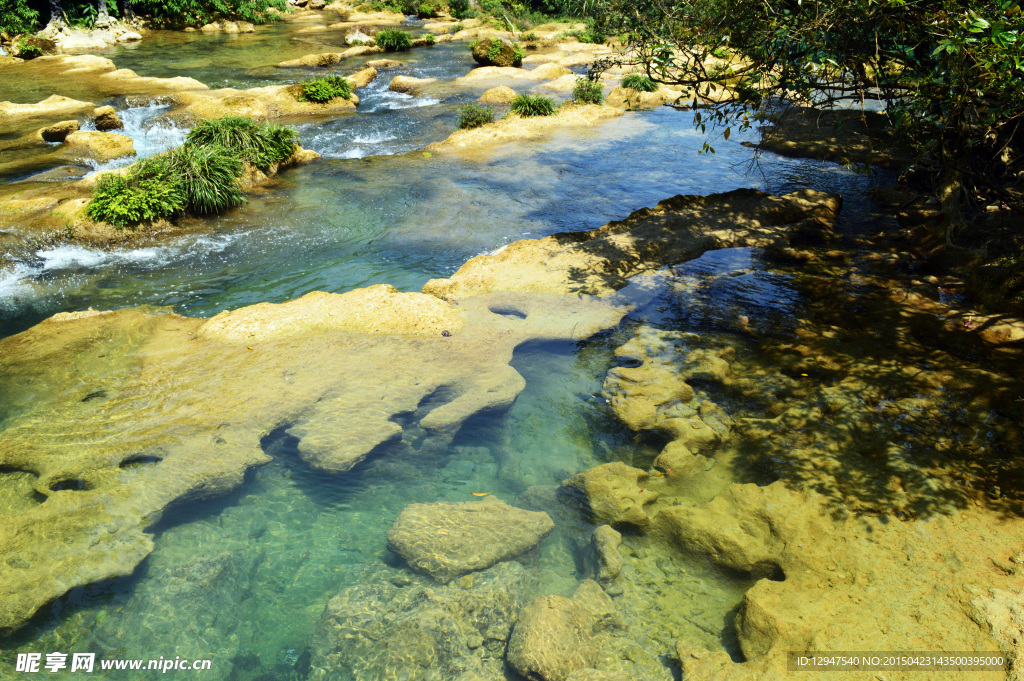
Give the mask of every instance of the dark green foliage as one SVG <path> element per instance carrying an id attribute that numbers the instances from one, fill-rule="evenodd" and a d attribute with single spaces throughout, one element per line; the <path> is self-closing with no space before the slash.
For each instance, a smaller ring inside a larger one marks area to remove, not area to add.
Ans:
<path id="1" fill-rule="evenodd" d="M 40 56 L 43 54 L 42 49 L 36 45 L 31 43 L 25 35 L 18 40 L 18 56 L 23 59 L 30 60 Z"/>
<path id="2" fill-rule="evenodd" d="M 603 88 L 600 82 L 586 78 L 579 78 L 576 82 L 573 91 L 573 101 L 578 103 L 595 104 L 601 104 L 604 100 Z"/>
<path id="3" fill-rule="evenodd" d="M 148 159 L 141 162 L 127 175 L 109 173 L 102 176 L 93 191 L 93 197 L 86 209 L 91 219 L 109 223 L 122 228 L 173 216 L 182 212 L 185 207 L 185 201 L 178 183 L 168 175 L 162 161 Z M 149 167 L 142 172 L 136 169 L 144 165 Z M 161 166 L 158 172 L 153 166 Z"/>
<path id="4" fill-rule="evenodd" d="M 554 101 L 548 97 L 537 95 L 518 95 L 511 103 L 511 111 L 521 116 L 526 117 L 548 116 L 555 114 L 555 108 Z"/>
<path id="5" fill-rule="evenodd" d="M 133 0 L 132 10 L 138 15 L 149 17 L 158 25 L 170 27 L 198 26 L 220 19 L 248 21 L 257 25 L 273 20 L 273 13 L 267 12 L 271 8 L 284 12 L 287 8 L 284 0 Z"/>
<path id="6" fill-rule="evenodd" d="M 13 35 L 34 31 L 38 25 L 39 12 L 32 8 L 27 0 L 3 0 L 0 4 L 0 32 L 5 32 Z"/>
<path id="7" fill-rule="evenodd" d="M 410 49 L 412 42 L 412 36 L 407 32 L 395 29 L 386 29 L 378 32 L 375 38 L 375 44 L 379 47 L 389 52 L 398 51 L 404 51 Z"/>
<path id="8" fill-rule="evenodd" d="M 450 11 L 453 16 L 458 19 L 467 18 L 467 14 L 470 10 L 470 4 L 469 0 L 449 0 L 448 5 Z"/>
<path id="9" fill-rule="evenodd" d="M 638 73 L 631 73 L 624 77 L 622 81 L 622 87 L 632 89 L 638 92 L 654 92 L 658 89 L 658 85 L 649 77 Z"/>
<path id="10" fill-rule="evenodd" d="M 337 74 L 330 74 L 325 76 L 312 79 L 302 84 L 302 93 L 298 100 L 320 103 L 326 103 L 337 97 L 341 97 L 347 100 L 351 98 L 352 92 L 351 82 Z"/>
<path id="11" fill-rule="evenodd" d="M 243 171 L 243 163 L 238 153 L 218 144 L 204 146 L 186 145 L 168 152 L 163 157 L 169 174 L 177 179 L 188 212 L 199 215 L 218 213 L 246 202 L 238 181 Z"/>
<path id="12" fill-rule="evenodd" d="M 423 2 L 418 5 L 416 14 L 421 18 L 434 18 L 440 16 L 441 12 L 441 6 L 432 2 Z"/>
<path id="13" fill-rule="evenodd" d="M 205 146 L 218 145 L 226 148 L 236 154 L 241 160 L 259 168 L 265 168 L 290 156 L 294 151 L 297 141 L 297 135 L 293 129 L 274 125 L 259 125 L 253 119 L 246 117 L 228 116 L 222 118 L 201 122 L 191 130 L 185 142 L 185 146 Z"/>
<path id="14" fill-rule="evenodd" d="M 476 104 L 470 103 L 462 106 L 457 110 L 458 118 L 458 129 L 470 129 L 480 127 L 486 124 L 493 122 L 495 116 L 494 111 L 489 108 Z"/>

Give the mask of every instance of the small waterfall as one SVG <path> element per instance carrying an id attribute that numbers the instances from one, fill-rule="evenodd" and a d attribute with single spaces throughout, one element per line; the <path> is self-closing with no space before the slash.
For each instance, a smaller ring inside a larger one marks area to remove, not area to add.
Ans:
<path id="1" fill-rule="evenodd" d="M 124 128 L 113 132 L 129 136 L 132 140 L 137 155 L 105 162 L 92 162 L 93 172 L 123 167 L 143 158 L 147 158 L 166 151 L 183 143 L 189 131 L 187 128 L 180 128 L 167 121 L 157 121 L 153 120 L 170 109 L 170 104 L 152 104 L 145 106 L 131 107 L 118 112 Z M 94 124 L 90 121 L 82 126 L 82 130 L 95 130 Z"/>

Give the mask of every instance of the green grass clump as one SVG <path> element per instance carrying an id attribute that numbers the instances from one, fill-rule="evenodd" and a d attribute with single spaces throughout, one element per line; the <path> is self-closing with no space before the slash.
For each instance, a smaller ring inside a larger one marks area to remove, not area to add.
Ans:
<path id="1" fill-rule="evenodd" d="M 441 7 L 433 3 L 427 2 L 423 2 L 418 5 L 416 14 L 421 18 L 434 18 L 440 16 L 441 12 Z"/>
<path id="2" fill-rule="evenodd" d="M 524 117 L 528 117 L 549 116 L 555 114 L 555 106 L 554 102 L 551 98 L 539 95 L 523 95 L 518 95 L 518 96 L 512 100 L 510 108 L 512 112 Z"/>
<path id="3" fill-rule="evenodd" d="M 592 80 L 588 78 L 578 78 L 573 90 L 573 101 L 586 104 L 601 104 L 604 100 L 603 88 L 600 82 Z"/>
<path id="4" fill-rule="evenodd" d="M 100 177 L 86 210 L 92 219 L 109 223 L 122 228 L 188 213 L 197 215 L 214 214 L 242 204 L 246 201 L 239 182 L 247 163 L 255 167 L 265 168 L 290 156 L 297 146 L 297 135 L 293 129 L 274 125 L 259 125 L 250 118 L 230 116 L 200 123 L 189 134 L 183 146 L 136 163 L 124 174 L 111 173 Z"/>
<path id="5" fill-rule="evenodd" d="M 565 31 L 560 33 L 555 37 L 560 39 L 573 38 L 581 43 L 596 44 L 602 44 L 607 40 L 607 36 L 603 33 L 592 28 L 582 30 Z"/>
<path id="6" fill-rule="evenodd" d="M 379 47 L 388 52 L 409 50 L 412 44 L 412 38 L 409 33 L 395 29 L 388 29 L 379 31 L 375 37 L 375 44 Z"/>
<path id="7" fill-rule="evenodd" d="M 539 40 L 539 36 L 534 32 L 529 32 L 522 36 L 522 40 L 528 42 L 535 42 Z"/>
<path id="8" fill-rule="evenodd" d="M 315 78 L 302 83 L 302 92 L 298 99 L 302 101 L 321 103 L 326 103 L 337 97 L 341 97 L 347 100 L 351 98 L 352 92 L 351 82 L 337 74 L 330 74 L 325 76 Z"/>
<path id="9" fill-rule="evenodd" d="M 622 81 L 622 87 L 632 89 L 638 92 L 656 92 L 659 86 L 649 77 L 638 73 L 632 73 L 624 77 Z"/>
<path id="10" fill-rule="evenodd" d="M 479 127 L 494 122 L 494 111 L 489 108 L 476 104 L 471 103 L 461 106 L 457 111 L 459 129 L 470 129 Z"/>
<path id="11" fill-rule="evenodd" d="M 436 44 L 436 36 L 430 33 L 427 33 L 420 37 L 428 46 L 432 46 Z"/>
<path id="12" fill-rule="evenodd" d="M 218 119 L 205 121 L 197 125 L 191 130 L 186 139 L 186 146 L 202 146 L 219 145 L 236 153 L 241 160 L 259 168 L 265 168 L 288 157 L 294 152 L 297 142 L 297 135 L 293 129 L 275 125 L 260 125 L 248 117 L 229 116 Z M 349 81 L 334 75 L 326 77 L 338 79 L 350 88 Z"/>
<path id="13" fill-rule="evenodd" d="M 243 170 L 243 161 L 238 152 L 218 144 L 200 146 L 187 144 L 172 150 L 161 158 L 167 165 L 167 172 L 177 179 L 188 212 L 201 215 L 218 213 L 244 203 L 245 199 L 238 182 Z"/>
<path id="14" fill-rule="evenodd" d="M 719 47 L 714 49 L 712 53 L 714 57 L 721 59 L 726 60 L 730 59 L 732 55 L 729 49 L 725 47 Z"/>
<path id="15" fill-rule="evenodd" d="M 465 28 L 463 24 L 459 23 L 454 25 L 450 28 L 450 34 L 454 34 L 462 30 Z"/>

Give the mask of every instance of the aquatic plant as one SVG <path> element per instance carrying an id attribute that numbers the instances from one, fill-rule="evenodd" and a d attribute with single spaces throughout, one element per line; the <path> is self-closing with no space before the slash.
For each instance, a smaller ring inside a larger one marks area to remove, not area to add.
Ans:
<path id="1" fill-rule="evenodd" d="M 495 115 L 493 109 L 476 104 L 471 103 L 461 106 L 457 111 L 459 129 L 470 129 L 480 127 L 486 124 L 492 123 Z"/>
<path id="2" fill-rule="evenodd" d="M 178 183 L 164 172 L 156 176 L 146 177 L 136 172 L 122 174 L 114 172 L 105 174 L 98 181 L 86 210 L 91 219 L 109 223 L 122 228 L 173 216 L 183 211 L 185 207 L 185 201 Z"/>
<path id="3" fill-rule="evenodd" d="M 555 114 L 555 106 L 554 102 L 551 98 L 539 95 L 527 95 L 518 95 L 511 103 L 511 111 L 523 117 L 528 117 L 549 116 Z"/>
<path id="4" fill-rule="evenodd" d="M 412 45 L 412 38 L 410 34 L 404 31 L 393 29 L 386 29 L 377 33 L 375 37 L 375 45 L 389 52 L 409 50 Z"/>
<path id="5" fill-rule="evenodd" d="M 204 145 L 187 144 L 163 154 L 162 161 L 167 164 L 167 173 L 177 180 L 188 212 L 200 215 L 218 213 L 246 202 L 238 182 L 243 170 L 243 161 L 239 153 L 219 144 Z"/>
<path id="6" fill-rule="evenodd" d="M 302 92 L 298 98 L 301 101 L 320 103 L 326 103 L 337 97 L 341 97 L 347 100 L 351 98 L 352 92 L 352 87 L 349 81 L 337 74 L 330 74 L 306 81 L 302 85 Z"/>
<path id="7" fill-rule="evenodd" d="M 452 26 L 449 33 L 453 34 L 457 33 L 465 28 L 463 24 L 459 23 Z"/>
<path id="8" fill-rule="evenodd" d="M 573 101 L 578 103 L 595 104 L 601 104 L 604 100 L 603 88 L 600 82 L 585 77 L 577 79 L 573 92 Z"/>
<path id="9" fill-rule="evenodd" d="M 649 77 L 638 73 L 632 73 L 625 76 L 622 81 L 622 87 L 632 89 L 638 92 L 654 92 L 658 89 L 658 85 Z"/>
<path id="10" fill-rule="evenodd" d="M 420 37 L 428 46 L 433 46 L 436 42 L 436 36 L 430 33 L 427 33 Z"/>
<path id="11" fill-rule="evenodd" d="M 298 139 L 294 129 L 276 125 L 260 125 L 251 118 L 234 116 L 229 116 L 202 122 L 194 127 L 187 136 L 185 144 L 193 146 L 220 145 L 236 153 L 242 160 L 260 168 L 265 168 L 290 156 L 294 152 Z M 350 89 L 348 81 L 338 76 L 332 76 L 344 83 Z"/>

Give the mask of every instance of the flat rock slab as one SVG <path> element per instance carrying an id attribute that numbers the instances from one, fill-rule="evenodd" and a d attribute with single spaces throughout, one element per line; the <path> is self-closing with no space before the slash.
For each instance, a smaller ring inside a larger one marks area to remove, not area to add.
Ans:
<path id="1" fill-rule="evenodd" d="M 486 568 L 519 555 L 535 547 L 555 527 L 547 513 L 528 511 L 513 507 L 494 497 L 489 497 L 481 501 L 465 502 L 442 502 L 410 505 L 400 515 L 388 533 L 388 545 L 391 550 L 404 558 L 413 569 L 428 574 L 439 581 L 446 582 L 462 574 Z"/>

